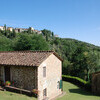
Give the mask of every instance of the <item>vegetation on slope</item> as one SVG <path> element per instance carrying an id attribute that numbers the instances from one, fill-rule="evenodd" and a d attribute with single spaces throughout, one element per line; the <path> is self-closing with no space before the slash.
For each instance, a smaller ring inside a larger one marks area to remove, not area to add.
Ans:
<path id="1" fill-rule="evenodd" d="M 40 35 L 36 33 L 30 31 L 21 33 L 15 33 L 15 31 L 11 32 L 6 30 L 4 31 L 0 31 L 0 51 L 13 51 L 18 50 L 16 51 L 23 50 L 53 50 L 57 52 L 63 59 L 63 74 L 68 75 L 76 76 L 86 80 L 90 80 L 91 78 L 91 73 L 100 70 L 100 47 L 95 46 L 91 44 L 87 43 L 72 39 L 63 38 L 59 38 L 54 36 L 54 33 L 49 30 L 44 29 Z"/>

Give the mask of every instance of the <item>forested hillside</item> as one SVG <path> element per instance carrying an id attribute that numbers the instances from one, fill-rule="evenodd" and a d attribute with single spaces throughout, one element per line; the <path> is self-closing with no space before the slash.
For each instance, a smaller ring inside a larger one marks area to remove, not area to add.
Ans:
<path id="1" fill-rule="evenodd" d="M 0 51 L 11 51 L 28 50 L 53 50 L 57 52 L 63 59 L 63 74 L 77 76 L 86 80 L 90 80 L 90 76 L 92 72 L 99 71 L 100 69 L 100 47 L 87 43 L 83 42 L 73 39 L 63 38 L 59 38 L 54 36 L 54 33 L 49 30 L 44 29 L 40 35 L 36 33 L 30 31 L 21 33 L 15 33 L 14 29 L 13 32 L 7 31 L 8 30 L 2 31 L 0 29 Z"/>

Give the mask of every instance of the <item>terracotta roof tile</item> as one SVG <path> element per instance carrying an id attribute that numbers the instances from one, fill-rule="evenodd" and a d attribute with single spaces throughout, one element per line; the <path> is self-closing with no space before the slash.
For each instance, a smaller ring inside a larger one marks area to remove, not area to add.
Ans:
<path id="1" fill-rule="evenodd" d="M 55 57 L 56 56 L 61 60 L 59 56 L 58 57 L 56 53 L 53 52 L 55 51 L 11 51 L 9 52 L 0 52 L 0 65 L 14 65 L 29 66 L 39 66 L 47 57 L 53 53 L 54 55 L 55 53 Z"/>

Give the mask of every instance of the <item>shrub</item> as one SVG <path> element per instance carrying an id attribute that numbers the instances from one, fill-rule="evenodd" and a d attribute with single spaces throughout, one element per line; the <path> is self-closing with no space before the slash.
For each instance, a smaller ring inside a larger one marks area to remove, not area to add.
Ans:
<path id="1" fill-rule="evenodd" d="M 88 81 L 86 81 L 78 77 L 71 76 L 67 75 L 62 75 L 62 77 L 63 81 L 67 81 L 72 83 L 78 86 L 79 87 L 86 89 L 87 91 L 91 91 L 91 83 Z"/>
<path id="2" fill-rule="evenodd" d="M 10 81 L 6 81 L 6 85 L 9 85 L 7 86 L 11 85 L 11 82 Z"/>
<path id="3" fill-rule="evenodd" d="M 39 94 L 39 90 L 35 89 L 32 90 L 33 93 L 38 95 Z"/>

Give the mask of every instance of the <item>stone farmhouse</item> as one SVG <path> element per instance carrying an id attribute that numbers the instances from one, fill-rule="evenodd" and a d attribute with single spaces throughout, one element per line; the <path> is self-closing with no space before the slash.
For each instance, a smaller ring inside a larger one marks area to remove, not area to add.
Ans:
<path id="1" fill-rule="evenodd" d="M 10 81 L 14 81 L 14 87 L 20 88 L 31 91 L 34 89 L 37 89 L 38 91 L 38 100 L 48 100 L 46 99 L 50 100 L 61 94 L 62 94 L 62 59 L 53 51 L 12 51 L 8 52 L 0 52 L 0 78 L 3 82 Z"/>
<path id="2" fill-rule="evenodd" d="M 92 91 L 95 95 L 96 94 L 100 95 L 100 72 L 96 72 L 92 74 Z"/>

